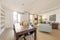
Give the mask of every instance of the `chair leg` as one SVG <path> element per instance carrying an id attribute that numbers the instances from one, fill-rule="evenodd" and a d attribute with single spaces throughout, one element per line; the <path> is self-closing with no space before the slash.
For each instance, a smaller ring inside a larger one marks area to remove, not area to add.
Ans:
<path id="1" fill-rule="evenodd" d="M 31 40 L 31 36 L 28 36 L 28 40 Z"/>
<path id="2" fill-rule="evenodd" d="M 25 40 L 26 40 L 25 36 L 24 39 Z"/>

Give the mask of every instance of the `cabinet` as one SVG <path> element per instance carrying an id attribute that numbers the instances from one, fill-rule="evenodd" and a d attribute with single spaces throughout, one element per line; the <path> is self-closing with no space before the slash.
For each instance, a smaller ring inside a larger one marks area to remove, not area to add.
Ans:
<path id="1" fill-rule="evenodd" d="M 52 23 L 52 28 L 54 29 L 58 29 L 58 25 L 60 24 L 57 23 Z"/>

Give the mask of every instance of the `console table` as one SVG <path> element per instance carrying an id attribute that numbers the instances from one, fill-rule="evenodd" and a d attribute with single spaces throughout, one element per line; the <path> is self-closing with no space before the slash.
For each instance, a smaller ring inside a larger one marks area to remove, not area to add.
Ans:
<path id="1" fill-rule="evenodd" d="M 59 23 L 52 23 L 52 28 L 54 29 L 58 29 L 58 27 Z"/>

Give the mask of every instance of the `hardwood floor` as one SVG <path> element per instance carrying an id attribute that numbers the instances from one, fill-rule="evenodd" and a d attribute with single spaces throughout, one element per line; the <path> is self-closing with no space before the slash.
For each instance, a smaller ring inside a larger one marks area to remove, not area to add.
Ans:
<path id="1" fill-rule="evenodd" d="M 37 40 L 60 40 L 60 30 L 53 29 L 51 33 L 49 33 L 39 32 L 37 29 Z M 15 40 L 14 31 L 11 29 L 6 29 L 2 34 L 1 36 L 0 34 L 0 40 Z M 26 36 L 27 40 L 29 39 L 30 40 L 31 37 L 31 40 L 33 40 L 33 36 L 32 35 L 28 37 L 27 38 Z M 23 40 L 21 37 L 20 40 Z"/>
<path id="2" fill-rule="evenodd" d="M 37 40 L 41 39 L 42 40 L 60 40 L 59 36 L 60 38 L 60 30 L 55 30 L 55 29 L 50 33 L 49 33 L 37 32 L 38 33 L 37 36 Z"/>

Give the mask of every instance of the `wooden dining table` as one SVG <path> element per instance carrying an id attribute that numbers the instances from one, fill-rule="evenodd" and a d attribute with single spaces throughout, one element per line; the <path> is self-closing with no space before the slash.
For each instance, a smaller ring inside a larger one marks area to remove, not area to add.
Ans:
<path id="1" fill-rule="evenodd" d="M 34 40 L 36 40 L 36 36 L 37 32 L 36 34 L 36 28 L 35 27 L 27 26 L 20 26 L 19 22 L 18 24 L 17 22 L 15 25 L 15 29 L 16 33 L 15 31 L 16 39 L 17 40 L 19 40 L 19 35 L 23 35 L 29 32 L 33 32 L 34 34 Z"/>

